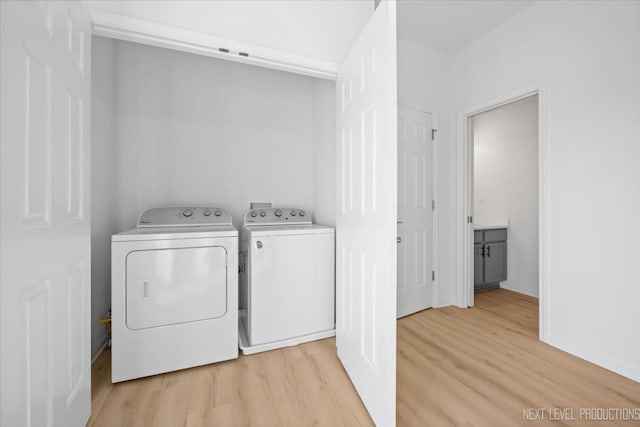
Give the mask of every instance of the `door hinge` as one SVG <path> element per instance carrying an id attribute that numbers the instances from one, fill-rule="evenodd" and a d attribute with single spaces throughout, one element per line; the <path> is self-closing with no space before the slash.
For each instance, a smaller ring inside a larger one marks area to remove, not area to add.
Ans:
<path id="1" fill-rule="evenodd" d="M 432 141 L 436 140 L 435 139 L 435 135 L 438 130 L 436 129 L 432 129 L 431 131 Z"/>
<path id="2" fill-rule="evenodd" d="M 435 200 L 432 200 L 432 210 L 435 210 Z"/>
<path id="3" fill-rule="evenodd" d="M 436 271 L 432 270 L 432 281 L 435 281 L 435 272 Z"/>
<path id="4" fill-rule="evenodd" d="M 474 223 L 473 222 L 473 218 L 472 216 L 468 216 L 467 218 L 467 222 L 470 224 Z"/>

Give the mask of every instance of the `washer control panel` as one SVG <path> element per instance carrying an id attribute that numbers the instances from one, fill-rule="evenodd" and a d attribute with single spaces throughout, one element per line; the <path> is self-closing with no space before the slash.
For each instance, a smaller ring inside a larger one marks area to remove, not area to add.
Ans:
<path id="1" fill-rule="evenodd" d="M 254 225 L 258 226 L 279 225 L 285 224 L 300 225 L 312 224 L 311 216 L 307 211 L 296 208 L 256 208 L 248 211 L 245 215 L 244 221 L 245 225 Z"/>
<path id="2" fill-rule="evenodd" d="M 140 216 L 138 220 L 137 227 L 168 227 L 203 226 L 232 225 L 231 215 L 224 209 L 216 207 L 162 207 L 145 210 Z"/>

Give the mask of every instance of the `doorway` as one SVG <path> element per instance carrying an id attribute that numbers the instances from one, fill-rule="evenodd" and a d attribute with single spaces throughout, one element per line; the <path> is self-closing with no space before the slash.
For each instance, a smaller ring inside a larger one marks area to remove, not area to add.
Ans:
<path id="1" fill-rule="evenodd" d="M 488 202 L 487 198 L 474 197 L 474 119 L 476 123 L 481 114 L 490 112 L 520 101 L 535 103 L 534 109 L 537 113 L 537 121 L 534 125 L 537 131 L 537 146 L 529 156 L 535 157 L 536 161 L 532 168 L 537 172 L 536 183 L 538 188 L 532 190 L 537 197 L 537 206 L 525 208 L 537 211 L 537 249 L 537 265 L 533 265 L 532 269 L 537 268 L 537 296 L 539 300 L 539 339 L 546 342 L 545 327 L 548 323 L 547 284 L 546 274 L 548 262 L 547 258 L 548 202 L 548 151 L 546 133 L 546 82 L 538 82 L 531 85 L 472 107 L 458 114 L 458 211 L 460 220 L 458 224 L 458 263 L 460 270 L 458 281 L 458 306 L 465 307 L 474 306 L 474 280 L 479 273 L 475 269 L 474 257 L 482 252 L 482 245 L 476 246 L 477 239 L 496 238 L 495 236 L 484 236 L 474 230 L 474 225 L 480 225 L 474 216 L 479 212 L 479 219 L 496 223 L 486 225 L 493 225 L 505 227 L 508 235 L 509 223 L 509 214 L 493 214 L 492 219 L 488 220 L 486 212 L 482 213 Z M 496 282 L 506 281 L 509 276 L 508 267 L 508 236 L 506 238 L 505 252 L 506 258 L 507 278 L 498 276 L 491 279 Z M 492 247 L 492 256 L 499 255 L 497 248 Z M 489 254 L 485 245 L 485 258 Z M 515 290 L 524 291 L 521 285 Z"/>
<path id="2" fill-rule="evenodd" d="M 474 292 L 501 288 L 538 298 L 538 157 L 538 94 L 531 96 L 470 117 L 471 133 L 473 148 L 473 174 Z"/>

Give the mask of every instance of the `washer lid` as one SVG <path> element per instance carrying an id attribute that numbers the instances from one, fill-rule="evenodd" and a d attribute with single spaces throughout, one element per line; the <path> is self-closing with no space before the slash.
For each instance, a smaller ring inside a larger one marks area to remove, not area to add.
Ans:
<path id="1" fill-rule="evenodd" d="M 152 208 L 145 211 L 138 217 L 137 227 L 145 228 L 148 227 L 184 227 L 232 225 L 232 219 L 230 214 L 225 209 L 216 207 L 190 207 L 162 207 Z"/>
<path id="2" fill-rule="evenodd" d="M 209 238 L 230 237 L 236 237 L 238 234 L 237 230 L 231 225 L 224 225 L 222 226 L 216 226 L 176 227 L 150 227 L 136 228 L 123 232 L 112 235 L 112 242 L 142 241 L 161 240 L 184 239 Z"/>

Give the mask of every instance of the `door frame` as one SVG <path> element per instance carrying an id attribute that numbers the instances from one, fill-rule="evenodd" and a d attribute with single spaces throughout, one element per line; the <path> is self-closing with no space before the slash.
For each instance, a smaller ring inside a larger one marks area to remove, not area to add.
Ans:
<path id="1" fill-rule="evenodd" d="M 339 63 L 267 47 L 226 38 L 198 31 L 192 31 L 168 25 L 91 8 L 88 7 L 92 23 L 92 34 L 98 36 L 164 48 L 258 66 L 336 81 Z"/>
<path id="2" fill-rule="evenodd" d="M 548 92 L 546 80 L 541 80 L 492 98 L 457 112 L 457 151 L 456 158 L 457 174 L 457 218 L 456 222 L 457 240 L 457 278 L 456 282 L 457 306 L 465 308 L 474 306 L 473 265 L 473 228 L 467 217 L 473 217 L 473 139 L 471 121 L 472 116 L 503 106 L 534 95 L 538 95 L 538 208 L 539 302 L 539 339 L 544 342 L 548 342 L 550 296 L 549 287 L 549 243 L 550 239 L 549 220 L 550 193 L 549 188 L 549 151 L 548 128 Z"/>
<path id="3" fill-rule="evenodd" d="M 432 197 L 435 203 L 435 208 L 432 212 L 432 267 L 435 274 L 435 278 L 432 282 L 433 287 L 432 296 L 434 308 L 441 306 L 438 302 L 438 281 L 439 277 L 438 270 L 438 214 L 439 210 L 438 185 L 438 145 L 437 143 L 439 139 L 438 134 L 438 112 L 429 110 L 429 108 L 409 103 L 398 102 L 398 106 L 415 110 L 423 113 L 430 114 L 432 119 L 432 128 L 436 130 L 433 141 L 432 148 Z"/>

